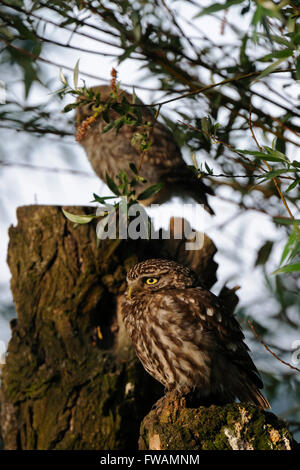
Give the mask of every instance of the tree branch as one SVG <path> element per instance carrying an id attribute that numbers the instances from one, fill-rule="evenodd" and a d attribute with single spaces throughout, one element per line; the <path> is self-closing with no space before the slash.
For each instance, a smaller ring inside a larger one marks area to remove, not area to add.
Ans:
<path id="1" fill-rule="evenodd" d="M 262 339 L 256 331 L 253 324 L 252 324 L 250 320 L 248 320 L 248 323 L 251 328 L 257 339 L 265 348 L 268 352 L 280 362 L 285 365 L 292 369 L 297 371 L 300 372 L 300 369 L 291 365 L 291 364 L 283 360 L 272 351 Z"/>

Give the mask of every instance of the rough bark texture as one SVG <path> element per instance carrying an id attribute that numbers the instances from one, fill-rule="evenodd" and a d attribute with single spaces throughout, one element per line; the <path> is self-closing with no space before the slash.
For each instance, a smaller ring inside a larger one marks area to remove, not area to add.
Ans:
<path id="1" fill-rule="evenodd" d="M 158 406 L 147 415 L 142 422 L 138 447 L 142 450 L 276 450 L 291 450 L 296 449 L 297 445 L 287 428 L 285 423 L 281 421 L 272 413 L 263 411 L 256 407 L 246 403 L 194 408 L 187 408 L 185 400 L 167 395 L 163 402 L 159 402 Z"/>
<path id="2" fill-rule="evenodd" d="M 192 267 L 198 274 L 203 284 L 209 289 L 215 283 L 217 265 L 213 260 L 216 250 L 212 241 L 205 235 L 202 249 L 195 251 L 185 251 L 185 240 L 176 239 L 151 241 L 113 240 L 101 241 L 100 246 L 96 244 L 95 225 L 91 224 L 74 227 L 63 215 L 60 207 L 48 206 L 28 206 L 17 209 L 18 225 L 9 229 L 8 263 L 12 274 L 11 286 L 18 318 L 11 323 L 12 338 L 9 344 L 6 364 L 2 369 L 0 396 L 0 432 L 5 449 L 136 449 L 139 443 L 141 448 L 183 449 L 272 448 L 292 448 L 294 444 L 286 428 L 271 413 L 265 413 L 247 405 L 234 405 L 195 409 L 182 407 L 182 403 L 164 401 L 164 406 L 149 412 L 158 398 L 163 396 L 163 387 L 146 373 L 136 358 L 120 319 L 119 305 L 125 286 L 126 271 L 138 261 L 153 257 L 167 257 Z M 235 291 L 224 288 L 220 295 L 233 311 L 237 301 Z M 73 214 L 91 213 L 92 208 L 67 208 Z M 178 220 L 171 220 L 171 233 L 175 236 L 178 229 Z M 140 425 L 142 421 L 141 436 L 139 440 Z"/>
<path id="3" fill-rule="evenodd" d="M 169 257 L 189 265 L 195 269 L 206 286 L 210 288 L 216 280 L 216 263 L 212 260 L 216 250 L 212 241 L 205 236 L 203 249 L 196 252 L 185 252 L 185 241 L 177 240 L 150 241 L 107 240 L 96 246 L 95 225 L 91 224 L 74 227 L 63 215 L 60 207 L 48 206 L 26 206 L 17 209 L 18 225 L 9 229 L 10 240 L 8 254 L 8 262 L 12 275 L 11 286 L 17 313 L 17 321 L 12 322 L 12 338 L 9 344 L 6 364 L 1 373 L 0 416 L 1 438 L 6 449 L 137 449 L 140 423 L 157 399 L 163 395 L 163 387 L 148 375 L 137 360 L 124 332 L 118 311 L 119 300 L 125 288 L 126 270 L 138 261 L 152 257 Z M 91 208 L 68 208 L 69 212 L 80 214 L 92 212 Z"/>

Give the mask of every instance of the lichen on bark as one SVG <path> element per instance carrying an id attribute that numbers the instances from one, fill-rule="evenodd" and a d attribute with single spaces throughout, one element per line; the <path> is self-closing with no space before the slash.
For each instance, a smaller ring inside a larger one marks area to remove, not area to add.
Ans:
<path id="1" fill-rule="evenodd" d="M 170 395 L 146 416 L 141 425 L 139 443 L 139 449 L 144 450 L 266 450 L 290 450 L 295 449 L 297 445 L 287 428 L 285 423 L 277 418 L 273 413 L 267 412 L 247 403 L 235 403 L 224 406 L 212 405 L 208 407 L 202 406 L 195 408 L 187 407 L 185 400 Z"/>
<path id="2" fill-rule="evenodd" d="M 126 285 L 125 279 L 127 270 L 139 261 L 154 257 L 171 258 L 196 270 L 203 285 L 210 289 L 216 280 L 215 245 L 207 236 L 203 236 L 203 246 L 198 251 L 186 251 L 184 239 L 176 239 L 175 220 L 171 221 L 171 240 L 103 240 L 97 248 L 94 223 L 75 227 L 63 216 L 61 207 L 49 206 L 26 206 L 17 209 L 18 225 L 9 229 L 8 263 L 12 274 L 11 286 L 18 318 L 11 323 L 12 337 L 9 343 L 7 359 L 1 374 L 0 403 L 0 433 L 5 449 L 136 449 L 139 443 L 141 449 L 232 449 L 236 448 L 285 449 L 296 446 L 285 425 L 272 415 L 247 404 L 189 408 L 175 401 L 151 411 L 152 406 L 164 392 L 162 386 L 145 372 L 135 355 L 122 324 L 119 307 Z M 227 307 L 233 310 L 237 302 L 235 291 L 224 288 L 220 294 Z M 75 207 L 67 209 L 75 214 L 90 213 L 92 208 Z"/>

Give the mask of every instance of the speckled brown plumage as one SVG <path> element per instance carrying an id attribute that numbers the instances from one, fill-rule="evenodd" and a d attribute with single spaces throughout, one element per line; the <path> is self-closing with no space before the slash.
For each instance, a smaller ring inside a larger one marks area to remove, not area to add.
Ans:
<path id="1" fill-rule="evenodd" d="M 135 348 L 136 352 L 144 367 L 150 374 L 165 386 L 168 391 L 175 390 L 181 394 L 197 391 L 204 402 L 220 404 L 231 402 L 236 399 L 253 403 L 264 408 L 270 405 L 259 390 L 263 385 L 256 368 L 248 353 L 249 349 L 244 342 L 244 336 L 236 319 L 220 302 L 216 296 L 199 285 L 196 275 L 189 269 L 172 261 L 161 259 L 153 259 L 139 263 L 130 270 L 127 276 L 128 288 L 122 307 L 122 313 L 125 326 Z M 147 285 L 149 277 L 157 279 L 153 285 Z"/>
<path id="2" fill-rule="evenodd" d="M 205 185 L 202 180 L 197 178 L 187 166 L 182 157 L 180 150 L 171 133 L 162 123 L 156 121 L 151 137 L 152 145 L 149 151 L 145 153 L 140 173 L 147 181 L 147 185 L 141 184 L 138 188 L 138 193 L 145 190 L 148 186 L 160 182 L 164 182 L 164 188 L 156 195 L 155 203 L 162 203 L 175 195 L 183 197 L 191 197 L 197 202 L 204 205 L 208 212 L 214 213 L 207 201 L 207 194 L 213 194 L 212 189 Z M 106 172 L 112 177 L 116 176 L 122 170 L 128 173 L 129 169 L 129 163 L 133 162 L 137 166 L 140 154 L 138 144 L 132 146 L 131 141 L 134 134 L 138 129 L 126 124 L 117 132 L 114 128 L 105 133 L 101 132 L 107 124 L 100 115 L 84 134 L 81 143 L 96 174 L 105 182 L 106 178 Z M 82 105 L 77 109 L 76 124 L 78 126 L 89 117 L 93 115 L 94 111 L 91 105 Z M 100 92 L 101 102 L 106 102 L 111 92 L 110 87 L 106 86 L 92 87 L 95 93 Z M 141 108 L 143 121 L 153 122 L 153 116 L 147 108 Z M 110 117 L 112 121 L 120 116 L 114 111 L 110 109 Z M 132 103 L 132 95 L 122 91 L 126 96 L 128 101 Z M 153 202 L 152 200 L 145 203 Z"/>

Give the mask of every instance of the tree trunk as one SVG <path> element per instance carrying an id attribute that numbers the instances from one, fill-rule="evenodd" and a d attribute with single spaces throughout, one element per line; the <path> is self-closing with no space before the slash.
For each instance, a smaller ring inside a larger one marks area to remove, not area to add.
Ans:
<path id="1" fill-rule="evenodd" d="M 236 403 L 223 406 L 216 406 L 193 408 L 187 407 L 184 399 L 167 394 L 161 405 L 161 399 L 156 407 L 144 419 L 141 426 L 139 442 L 139 449 L 144 450 L 278 450 L 293 450 L 297 448 L 297 444 L 289 432 L 285 423 L 277 418 L 273 413 L 264 411 L 248 403 Z"/>
<path id="2" fill-rule="evenodd" d="M 192 267 L 198 274 L 202 283 L 209 289 L 215 283 L 217 265 L 213 260 L 216 249 L 212 241 L 204 235 L 202 248 L 197 251 L 186 251 L 184 239 L 175 239 L 182 223 L 181 219 L 171 220 L 171 240 L 105 240 L 97 247 L 94 223 L 76 227 L 63 216 L 60 206 L 28 206 L 17 209 L 18 225 L 9 229 L 10 240 L 8 252 L 8 263 L 12 272 L 11 287 L 17 312 L 17 320 L 11 321 L 12 333 L 6 363 L 2 370 L 0 396 L 0 430 L 5 449 L 112 449 L 133 450 L 139 445 L 141 449 L 190 449 L 265 448 L 284 449 L 293 448 L 295 444 L 283 423 L 270 413 L 266 413 L 246 404 L 194 408 L 188 408 L 183 400 L 168 396 L 161 405 L 150 411 L 158 398 L 163 396 L 163 387 L 148 375 L 136 358 L 120 318 L 119 305 L 126 286 L 125 281 L 126 271 L 138 261 L 153 257 L 167 257 Z M 224 288 L 219 296 L 233 310 L 237 302 L 235 291 Z M 93 208 L 67 208 L 72 213 L 89 214 Z"/>
<path id="3" fill-rule="evenodd" d="M 216 249 L 209 237 L 204 237 L 203 249 L 196 251 L 185 251 L 185 240 L 103 240 L 97 248 L 94 223 L 76 227 L 63 216 L 60 206 L 27 206 L 17 209 L 18 225 L 9 229 L 10 239 L 8 253 L 8 262 L 12 275 L 11 286 L 18 318 L 11 323 L 12 338 L 9 344 L 6 362 L 1 375 L 0 415 L 1 435 L 5 449 L 137 449 L 140 423 L 157 399 L 163 395 L 163 387 L 146 373 L 134 354 L 124 330 L 118 310 L 120 299 L 125 289 L 126 270 L 140 260 L 155 257 L 168 257 L 191 266 L 199 275 L 209 289 L 216 280 L 216 264 L 213 259 Z M 94 208 L 67 208 L 71 213 L 90 214 Z M 172 221 L 172 235 L 176 232 L 176 223 Z"/>

